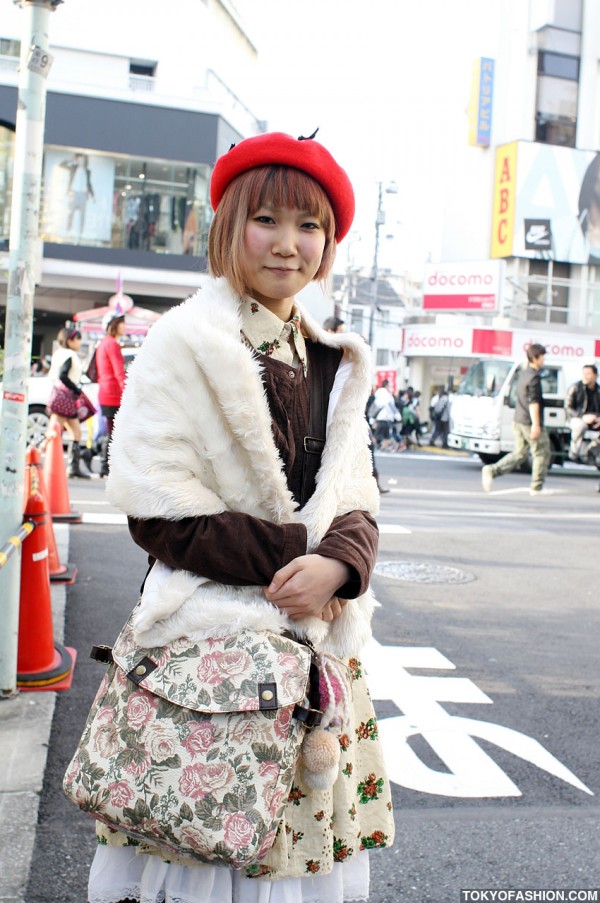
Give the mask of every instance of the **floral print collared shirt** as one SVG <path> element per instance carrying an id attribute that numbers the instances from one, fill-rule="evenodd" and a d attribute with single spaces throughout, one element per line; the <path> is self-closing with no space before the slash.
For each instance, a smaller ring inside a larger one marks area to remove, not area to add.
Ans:
<path id="1" fill-rule="evenodd" d="M 301 363 L 305 376 L 307 372 L 307 355 L 305 343 L 301 330 L 301 318 L 298 309 L 294 307 L 291 318 L 288 322 L 284 322 L 260 303 L 252 299 L 245 299 L 242 304 L 242 334 L 247 344 L 257 351 L 297 368 Z"/>

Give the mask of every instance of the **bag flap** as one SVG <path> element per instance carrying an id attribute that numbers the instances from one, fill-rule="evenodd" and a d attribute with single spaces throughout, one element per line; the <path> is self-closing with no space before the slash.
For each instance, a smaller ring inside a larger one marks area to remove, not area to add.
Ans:
<path id="1" fill-rule="evenodd" d="M 135 643 L 130 618 L 113 647 L 113 660 L 133 681 L 150 692 L 182 707 L 208 714 L 274 709 L 301 703 L 306 694 L 312 653 L 308 647 L 290 638 L 268 631 L 241 630 L 234 635 L 198 640 L 182 638 L 164 647 L 142 648 Z"/>

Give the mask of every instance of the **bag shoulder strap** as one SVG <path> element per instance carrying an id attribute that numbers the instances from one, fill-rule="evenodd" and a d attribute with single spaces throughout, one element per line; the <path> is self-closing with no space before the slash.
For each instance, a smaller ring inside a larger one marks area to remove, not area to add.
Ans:
<path id="1" fill-rule="evenodd" d="M 320 466 L 322 453 L 325 445 L 327 409 L 329 396 L 342 354 L 341 350 L 333 349 L 307 342 L 309 397 L 309 417 L 308 432 L 303 441 L 303 474 L 300 507 L 304 505 L 313 494 L 316 483 L 316 476 Z"/>

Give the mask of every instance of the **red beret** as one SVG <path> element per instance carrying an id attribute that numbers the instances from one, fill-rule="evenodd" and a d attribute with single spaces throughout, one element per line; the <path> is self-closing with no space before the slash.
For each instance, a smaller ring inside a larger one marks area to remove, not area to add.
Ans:
<path id="1" fill-rule="evenodd" d="M 234 146 L 217 160 L 212 175 L 210 186 L 210 200 L 215 211 L 227 187 L 236 176 L 252 168 L 265 165 L 283 165 L 293 167 L 307 173 L 321 186 L 329 198 L 334 212 L 336 225 L 335 239 L 339 243 L 348 232 L 353 220 L 355 208 L 354 192 L 347 173 L 339 166 L 326 148 L 312 138 L 295 139 L 285 133 L 268 133 L 246 139 Z"/>

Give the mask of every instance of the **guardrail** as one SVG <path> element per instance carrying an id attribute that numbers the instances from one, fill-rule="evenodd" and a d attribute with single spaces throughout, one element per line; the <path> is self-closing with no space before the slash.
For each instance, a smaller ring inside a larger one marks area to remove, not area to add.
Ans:
<path id="1" fill-rule="evenodd" d="M 23 542 L 33 531 L 39 524 L 31 519 L 27 519 L 22 525 L 17 534 L 9 538 L 0 549 L 0 570 L 5 566 L 12 556 L 21 546 Z M 39 493 L 39 477 L 35 469 L 29 473 L 29 495 Z"/>
<path id="2" fill-rule="evenodd" d="M 14 553 L 19 549 L 23 542 L 33 531 L 38 525 L 32 519 L 24 522 L 18 533 L 7 540 L 0 550 L 0 570 L 4 567 Z"/>

